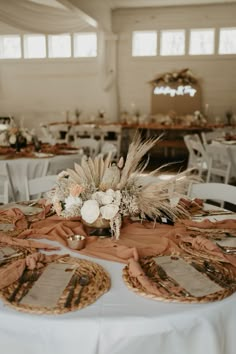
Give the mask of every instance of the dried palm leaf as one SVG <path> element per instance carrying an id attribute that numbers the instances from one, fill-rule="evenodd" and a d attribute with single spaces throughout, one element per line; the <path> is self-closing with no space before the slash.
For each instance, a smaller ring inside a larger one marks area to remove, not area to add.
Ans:
<path id="1" fill-rule="evenodd" d="M 125 163 L 125 164 L 122 170 L 120 183 L 119 184 L 119 188 L 122 189 L 126 184 L 131 174 L 137 171 L 137 168 L 139 171 L 141 160 L 144 156 L 151 148 L 155 146 L 160 137 L 158 137 L 154 139 L 150 139 L 143 142 L 142 143 L 140 135 L 136 135 L 133 141 L 130 145 Z"/>

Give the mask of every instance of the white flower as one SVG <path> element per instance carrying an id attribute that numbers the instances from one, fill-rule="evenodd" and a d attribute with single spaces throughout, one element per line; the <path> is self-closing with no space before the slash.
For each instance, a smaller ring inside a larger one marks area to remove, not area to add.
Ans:
<path id="1" fill-rule="evenodd" d="M 104 193 L 105 192 L 99 191 L 94 193 L 93 193 L 91 198 L 93 199 L 91 200 L 95 200 L 100 204 L 102 204 L 101 200 L 102 200 Z"/>
<path id="2" fill-rule="evenodd" d="M 119 210 L 119 207 L 117 205 L 113 204 L 107 204 L 109 205 L 102 206 L 100 209 L 100 210 L 102 217 L 103 218 L 107 220 L 110 220 L 115 217 L 115 216 Z"/>
<path id="3" fill-rule="evenodd" d="M 9 143 L 11 144 L 15 144 L 16 142 L 16 135 L 10 135 L 9 139 Z"/>
<path id="4" fill-rule="evenodd" d="M 95 200 L 89 200 L 85 201 L 81 209 L 81 215 L 84 221 L 91 224 L 96 221 L 100 213 L 99 209 L 99 205 L 97 201 Z"/>
<path id="5" fill-rule="evenodd" d="M 101 199 L 101 204 L 104 205 L 111 204 L 113 201 L 113 197 L 110 195 L 108 195 L 104 193 L 103 197 Z"/>
<path id="6" fill-rule="evenodd" d="M 65 209 L 69 209 L 74 206 L 81 206 L 82 204 L 82 199 L 80 197 L 76 197 L 68 196 L 69 197 L 65 198 Z"/>

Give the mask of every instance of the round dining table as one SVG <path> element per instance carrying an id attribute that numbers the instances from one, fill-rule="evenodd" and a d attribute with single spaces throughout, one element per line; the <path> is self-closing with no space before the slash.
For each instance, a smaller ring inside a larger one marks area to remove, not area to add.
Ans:
<path id="1" fill-rule="evenodd" d="M 7 158 L 7 156 L 1 156 L 0 163 L 0 169 L 4 169 L 7 164 L 8 168 L 9 178 L 13 188 L 15 201 L 21 201 L 26 199 L 25 194 L 25 188 L 24 184 L 25 178 L 31 179 L 42 176 L 47 175 L 56 175 L 63 170 L 69 168 L 74 168 L 74 163 L 79 163 L 81 160 L 81 150 L 68 150 L 60 154 L 44 153 L 39 152 L 34 154 L 34 157 L 17 157 L 17 153 L 13 158 Z"/>
<path id="2" fill-rule="evenodd" d="M 36 314 L 19 312 L 0 301 L 0 343 L 1 353 L 14 354 L 79 354 L 153 354 L 157 353 L 164 354 L 235 354 L 236 312 L 236 293 L 222 300 L 208 303 L 179 303 L 158 301 L 140 296 L 129 290 L 122 279 L 122 271 L 125 265 L 117 262 L 86 256 L 62 246 L 58 254 L 66 254 L 95 262 L 103 267 L 111 278 L 111 289 L 89 306 L 78 311 L 73 311 L 58 315 L 53 314 Z M 210 220 L 236 219 L 236 214 L 214 216 Z M 42 240 L 52 245 L 59 245 L 54 241 L 46 240 Z"/>

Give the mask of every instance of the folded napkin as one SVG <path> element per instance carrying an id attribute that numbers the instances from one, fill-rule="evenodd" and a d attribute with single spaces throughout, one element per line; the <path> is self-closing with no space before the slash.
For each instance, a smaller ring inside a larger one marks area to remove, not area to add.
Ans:
<path id="1" fill-rule="evenodd" d="M 19 279 L 23 273 L 26 267 L 27 268 L 31 270 L 36 269 L 43 267 L 46 264 L 54 261 L 60 258 L 66 256 L 64 255 L 50 255 L 50 256 L 43 254 L 39 253 L 35 253 L 30 255 L 29 255 L 25 258 L 16 260 L 6 267 L 0 269 L 0 289 L 2 289 L 7 286 L 8 286 Z"/>

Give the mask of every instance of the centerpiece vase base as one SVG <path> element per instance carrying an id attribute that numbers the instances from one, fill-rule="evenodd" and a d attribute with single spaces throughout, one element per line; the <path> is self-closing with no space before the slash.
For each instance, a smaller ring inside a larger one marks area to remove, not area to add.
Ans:
<path id="1" fill-rule="evenodd" d="M 109 221 L 107 220 L 105 220 L 99 217 L 94 223 L 90 223 L 92 224 L 85 222 L 82 218 L 82 224 L 86 226 L 88 235 L 91 236 L 107 237 L 111 237 L 112 235 L 112 234 Z"/>

